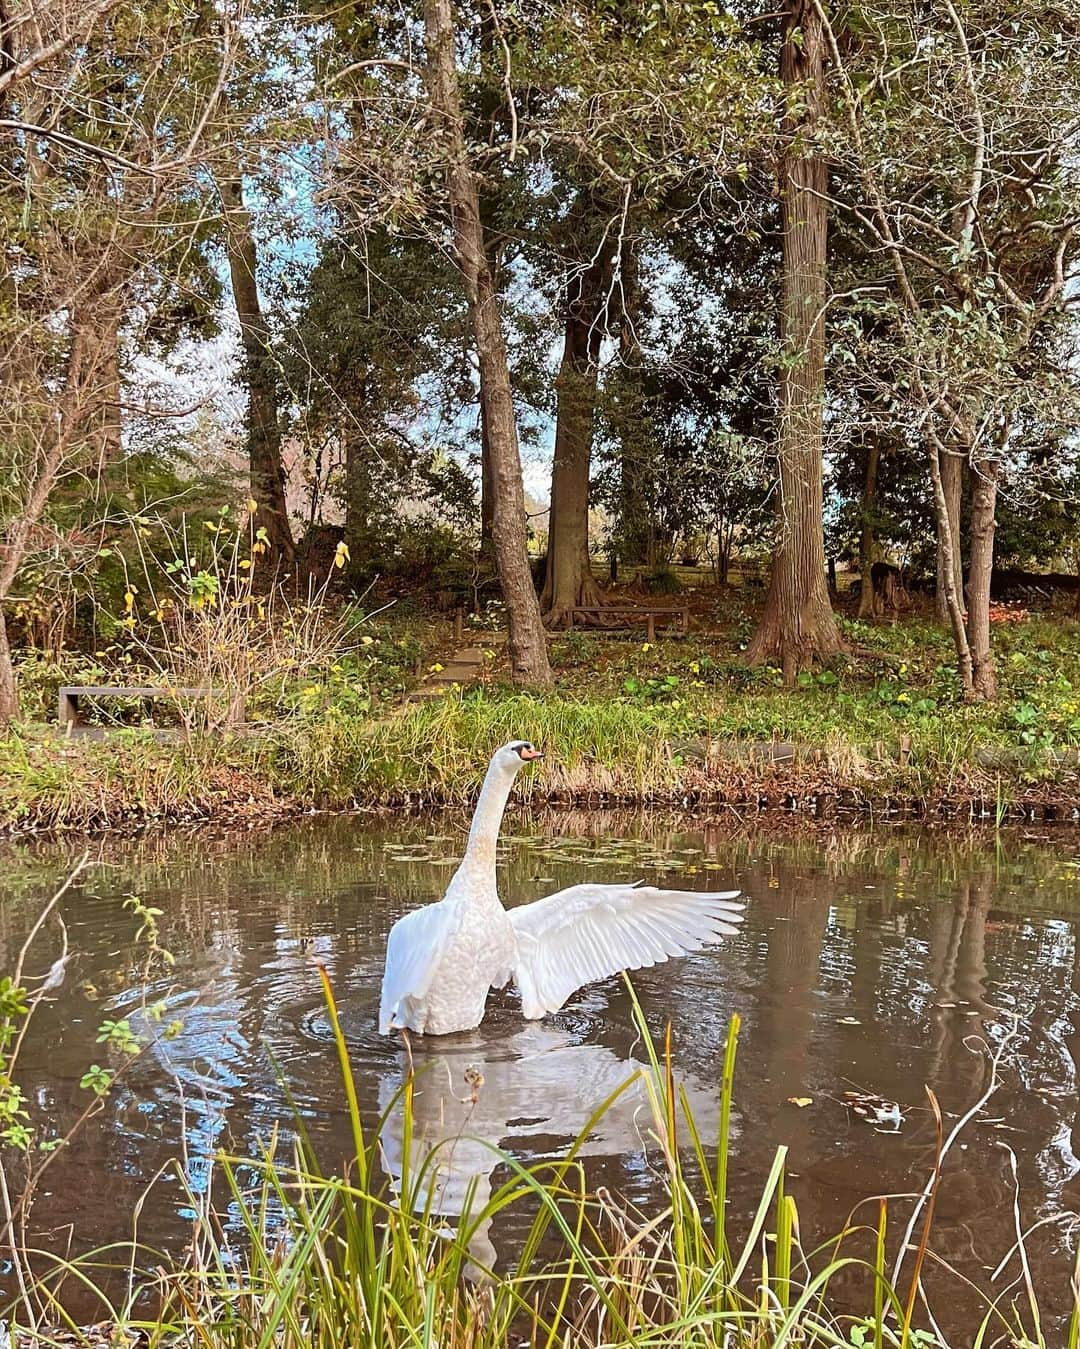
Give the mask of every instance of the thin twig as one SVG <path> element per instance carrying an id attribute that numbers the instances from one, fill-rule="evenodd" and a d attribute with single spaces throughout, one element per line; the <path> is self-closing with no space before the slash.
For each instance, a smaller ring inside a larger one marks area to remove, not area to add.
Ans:
<path id="1" fill-rule="evenodd" d="M 21 948 L 12 977 L 12 982 L 15 987 L 20 987 L 23 967 L 30 947 L 50 913 L 88 863 L 91 851 L 87 849 L 61 886 L 43 908 Z"/>
<path id="2" fill-rule="evenodd" d="M 1014 1015 L 1012 1026 L 1006 1033 L 991 1059 L 991 1072 L 989 1084 L 973 1105 L 958 1120 L 942 1145 L 935 1168 L 923 1188 L 903 1235 L 892 1274 L 891 1283 L 894 1288 L 898 1285 L 900 1271 L 907 1253 L 916 1224 L 931 1195 L 935 1180 L 948 1153 L 964 1129 L 984 1107 L 1000 1085 L 998 1072 L 1005 1049 L 1018 1034 L 1019 1020 Z"/>

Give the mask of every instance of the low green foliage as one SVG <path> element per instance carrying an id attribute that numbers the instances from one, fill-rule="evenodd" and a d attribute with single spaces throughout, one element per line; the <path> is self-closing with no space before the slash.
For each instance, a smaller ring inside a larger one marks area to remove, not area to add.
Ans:
<path id="1" fill-rule="evenodd" d="M 658 595 L 667 595 L 678 594 L 682 588 L 679 578 L 675 571 L 669 567 L 659 567 L 654 570 L 644 573 L 641 579 L 646 592 Z"/>
<path id="2" fill-rule="evenodd" d="M 637 701 L 647 703 L 667 703 L 676 707 L 680 704 L 677 695 L 680 683 L 679 676 L 672 674 L 661 676 L 654 676 L 641 679 L 632 676 L 627 678 L 623 684 L 624 691 Z"/>
<path id="3" fill-rule="evenodd" d="M 419 705 L 400 706 L 403 694 L 449 640 L 449 621 L 421 627 L 394 614 L 364 624 L 354 648 L 260 687 L 247 711 L 259 733 L 191 734 L 165 744 L 136 729 L 112 733 L 105 741 L 65 740 L 54 730 L 28 727 L 0 741 L 0 819 L 8 825 L 90 827 L 126 819 L 210 814 L 229 807 L 260 812 L 311 804 L 331 807 L 391 800 L 406 795 L 460 802 L 474 795 L 493 746 L 525 734 L 550 750 L 544 763 L 520 780 L 523 794 L 679 800 L 688 790 L 729 800 L 756 799 L 759 788 L 799 796 L 848 788 L 870 802 L 892 797 L 1009 803 L 1048 789 L 1069 800 L 1075 795 L 1080 737 L 1080 624 L 1035 620 L 1002 626 L 994 633 L 1001 655 L 1001 696 L 995 703 L 965 704 L 956 694 L 945 632 L 914 620 L 888 627 L 847 623 L 846 635 L 861 654 L 800 677 L 795 690 L 785 690 L 779 669 L 745 667 L 736 648 L 715 639 L 626 643 L 575 632 L 551 642 L 556 692 L 528 696 L 501 682 L 497 661 L 486 667 L 482 682 Z M 795 762 L 780 770 L 756 750 L 779 740 L 794 746 Z M 32 691 L 40 707 L 49 697 Z"/>

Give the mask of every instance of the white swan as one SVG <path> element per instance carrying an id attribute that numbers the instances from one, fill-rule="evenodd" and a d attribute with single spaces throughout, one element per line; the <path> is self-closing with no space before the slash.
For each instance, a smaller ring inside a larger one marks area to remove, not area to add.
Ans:
<path id="1" fill-rule="evenodd" d="M 528 741 L 512 741 L 498 750 L 490 762 L 470 830 L 466 852 L 441 901 L 403 915 L 389 933 L 378 1026 L 383 1035 L 403 1028 L 419 1034 L 445 1034 L 474 1029 L 482 1021 L 489 989 L 503 987 L 513 978 L 521 995 L 523 1016 L 532 1020 L 559 1009 L 580 986 L 626 970 L 649 966 L 700 948 L 705 943 L 733 933 L 742 916 L 737 891 L 716 893 L 670 890 L 631 884 L 580 884 L 507 912 L 499 900 L 496 881 L 496 842 L 505 806 L 517 773 L 524 763 L 543 757 Z"/>

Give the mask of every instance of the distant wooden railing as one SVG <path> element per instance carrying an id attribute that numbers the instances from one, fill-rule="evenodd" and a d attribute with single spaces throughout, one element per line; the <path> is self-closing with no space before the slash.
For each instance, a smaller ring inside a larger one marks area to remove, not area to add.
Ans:
<path id="1" fill-rule="evenodd" d="M 676 635 L 684 637 L 688 630 L 688 609 L 662 606 L 620 605 L 603 605 L 599 606 L 575 606 L 570 611 L 570 630 L 574 629 L 579 620 L 584 620 L 592 627 L 603 628 L 605 620 L 626 615 L 629 620 L 620 626 L 632 627 L 636 621 L 644 620 L 646 627 L 646 640 L 651 642 L 656 640 L 658 622 L 675 628 Z"/>

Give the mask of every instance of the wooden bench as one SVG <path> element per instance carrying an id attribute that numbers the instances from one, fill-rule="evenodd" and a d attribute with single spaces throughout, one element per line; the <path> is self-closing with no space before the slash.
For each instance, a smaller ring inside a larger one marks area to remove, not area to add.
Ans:
<path id="1" fill-rule="evenodd" d="M 160 698 L 208 698 L 220 691 L 208 688 L 189 688 L 158 686 L 64 686 L 59 689 L 58 697 L 57 720 L 62 727 L 78 725 L 79 698 L 84 697 L 100 698 L 105 697 L 140 698 L 149 704 Z M 233 700 L 230 704 L 226 721 L 232 723 L 243 719 L 243 704 Z"/>
<path id="2" fill-rule="evenodd" d="M 683 608 L 631 605 L 604 605 L 595 607 L 585 606 L 575 606 L 570 611 L 569 630 L 573 630 L 579 618 L 595 620 L 593 626 L 600 626 L 605 617 L 629 616 L 630 621 L 622 626 L 632 626 L 634 620 L 644 619 L 646 626 L 646 640 L 652 642 L 656 640 L 657 623 L 674 624 L 677 636 L 685 637 L 688 629 L 688 610 Z"/>

